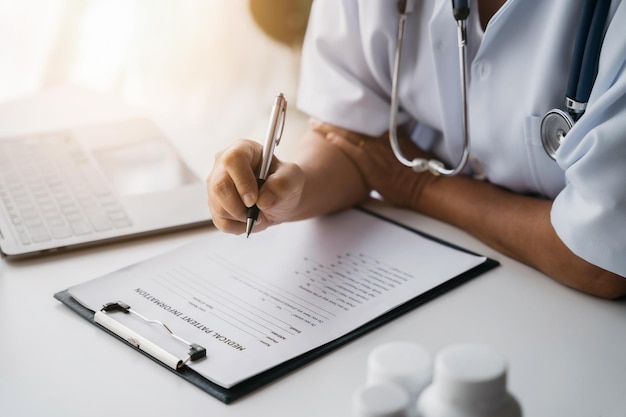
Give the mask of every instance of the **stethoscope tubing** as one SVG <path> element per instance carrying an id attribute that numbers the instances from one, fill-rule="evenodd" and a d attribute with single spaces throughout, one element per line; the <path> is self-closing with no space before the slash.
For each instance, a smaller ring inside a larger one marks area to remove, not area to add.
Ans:
<path id="1" fill-rule="evenodd" d="M 428 160 L 423 158 L 407 159 L 401 151 L 397 134 L 398 97 L 399 76 L 406 21 L 409 7 L 406 3 L 401 7 L 398 27 L 397 40 L 392 77 L 391 104 L 389 123 L 389 141 L 395 156 L 399 162 L 417 172 L 429 171 L 435 175 L 453 176 L 459 174 L 465 167 L 468 161 L 470 153 L 468 118 L 467 89 L 467 54 L 466 50 L 467 40 L 465 18 L 457 20 L 457 26 L 459 53 L 459 69 L 461 88 L 462 112 L 462 136 L 463 148 L 461 157 L 457 165 L 453 168 L 447 168 L 443 162 L 435 159 Z"/>
<path id="2" fill-rule="evenodd" d="M 545 151 L 552 159 L 556 159 L 556 153 L 568 132 L 585 112 L 598 69 L 600 52 L 606 23 L 610 6 L 610 0 L 589 0 L 585 2 L 575 42 L 565 100 L 566 111 L 554 109 L 547 112 L 542 121 L 540 135 Z M 457 26 L 459 53 L 459 69 L 461 88 L 462 112 L 462 132 L 463 152 L 455 168 L 446 168 L 443 162 L 435 159 L 428 160 L 421 158 L 410 160 L 405 157 L 400 149 L 397 134 L 397 117 L 399 109 L 398 96 L 400 64 L 407 17 L 413 7 L 409 0 L 400 0 L 398 7 L 400 15 L 392 78 L 391 103 L 389 122 L 389 141 L 395 156 L 401 163 L 417 172 L 429 171 L 435 175 L 443 175 L 450 176 L 459 174 L 465 167 L 469 159 L 470 152 L 467 87 L 466 19 L 469 12 L 468 2 L 464 0 L 453 1 L 453 11 Z"/>
<path id="3" fill-rule="evenodd" d="M 408 167 L 413 167 L 414 162 L 406 158 L 400 149 L 397 134 L 397 128 L 398 100 L 398 89 L 399 71 L 401 59 L 401 53 L 404 36 L 404 28 L 406 23 L 407 15 L 403 10 L 400 15 L 397 37 L 397 42 L 394 59 L 394 64 L 392 76 L 391 107 L 389 122 L 389 134 L 390 144 L 395 155 L 399 162 Z"/>
<path id="4" fill-rule="evenodd" d="M 604 31 L 604 27 L 606 23 L 610 4 L 610 0 L 597 0 L 596 5 L 585 42 L 579 78 L 574 99 L 579 102 L 587 103 L 589 99 L 596 75 L 599 63 L 599 58 Z"/>
<path id="5" fill-rule="evenodd" d="M 568 112 L 558 109 L 553 109 L 547 112 L 543 117 L 540 129 L 541 140 L 545 151 L 550 158 L 556 160 L 556 154 L 568 133 L 585 112 L 591 93 L 598 69 L 600 52 L 610 5 L 610 0 L 588 0 L 584 4 L 577 35 L 575 41 L 565 99 L 565 107 Z"/>

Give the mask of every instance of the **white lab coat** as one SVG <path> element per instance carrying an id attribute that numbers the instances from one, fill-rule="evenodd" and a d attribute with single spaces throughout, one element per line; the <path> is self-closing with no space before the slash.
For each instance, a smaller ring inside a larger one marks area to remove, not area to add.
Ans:
<path id="1" fill-rule="evenodd" d="M 592 263 L 626 277 L 626 38 L 622 29 L 626 21 L 626 2 L 613 0 L 596 82 L 585 114 L 568 134 L 554 161 L 545 154 L 540 137 L 540 120 L 549 109 L 563 108 L 572 50 L 583 1 L 509 0 L 493 17 L 484 33 L 479 25 L 476 1 L 470 2 L 473 10 L 468 21 L 469 101 L 469 121 L 472 158 L 478 161 L 489 181 L 519 193 L 543 196 L 554 200 L 551 216 L 553 226 L 561 239 L 574 253 Z M 298 107 L 315 118 L 369 135 L 379 135 L 388 130 L 391 83 L 399 14 L 394 0 L 315 0 L 304 45 Z M 399 86 L 400 120 L 409 124 L 415 143 L 435 154 L 450 166 L 456 164 L 461 154 L 461 103 L 456 25 L 452 15 L 450 0 L 416 0 L 415 8 L 407 23 Z"/>

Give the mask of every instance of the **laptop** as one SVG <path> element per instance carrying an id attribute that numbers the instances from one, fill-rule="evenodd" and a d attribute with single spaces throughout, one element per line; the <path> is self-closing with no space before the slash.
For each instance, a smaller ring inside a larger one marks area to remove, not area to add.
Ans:
<path id="1" fill-rule="evenodd" d="M 145 117 L 113 123 L 81 127 L 53 132 L 0 139 L 0 251 L 6 259 L 22 258 L 153 234 L 210 224 L 211 220 L 207 202 L 205 185 L 189 168 L 155 124 Z"/>

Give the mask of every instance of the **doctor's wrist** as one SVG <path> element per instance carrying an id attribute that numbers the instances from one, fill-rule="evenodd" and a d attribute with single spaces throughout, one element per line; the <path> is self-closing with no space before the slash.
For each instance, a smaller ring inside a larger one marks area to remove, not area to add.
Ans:
<path id="1" fill-rule="evenodd" d="M 445 197 L 440 191 L 440 184 L 443 179 L 444 181 L 446 177 L 436 176 L 428 172 L 423 172 L 421 173 L 415 173 L 418 177 L 413 186 L 410 193 L 411 197 L 410 204 L 410 208 L 415 211 L 432 216 L 432 212 L 437 210 L 437 201 Z"/>

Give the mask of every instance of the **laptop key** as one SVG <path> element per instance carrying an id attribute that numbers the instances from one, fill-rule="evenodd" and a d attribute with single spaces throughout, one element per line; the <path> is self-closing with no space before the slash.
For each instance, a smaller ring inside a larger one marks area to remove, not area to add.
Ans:
<path id="1" fill-rule="evenodd" d="M 72 230 L 67 227 L 61 226 L 54 226 L 50 228 L 50 229 L 52 236 L 56 239 L 62 239 L 67 238 L 73 236 Z"/>
<path id="2" fill-rule="evenodd" d="M 112 220 L 112 222 L 116 229 L 128 227 L 132 225 L 132 223 L 129 218 L 124 218 L 122 219 Z"/>
<path id="3" fill-rule="evenodd" d="M 70 226 L 73 231 L 75 235 L 83 235 L 90 234 L 92 231 L 91 225 L 86 221 L 82 220 L 83 221 L 70 222 Z"/>
<path id="4" fill-rule="evenodd" d="M 28 233 L 22 230 L 18 230 L 18 236 L 21 243 L 27 245 L 31 243 L 31 241 L 30 237 Z"/>
<path id="5" fill-rule="evenodd" d="M 86 212 L 88 218 L 91 224 L 96 231 L 105 231 L 110 230 L 113 228 L 106 215 L 99 210 L 91 210 Z"/>
<path id="6" fill-rule="evenodd" d="M 29 226 L 28 231 L 33 242 L 37 243 L 44 242 L 51 240 L 51 237 L 47 230 L 44 226 L 37 226 L 35 227 L 30 227 Z"/>

